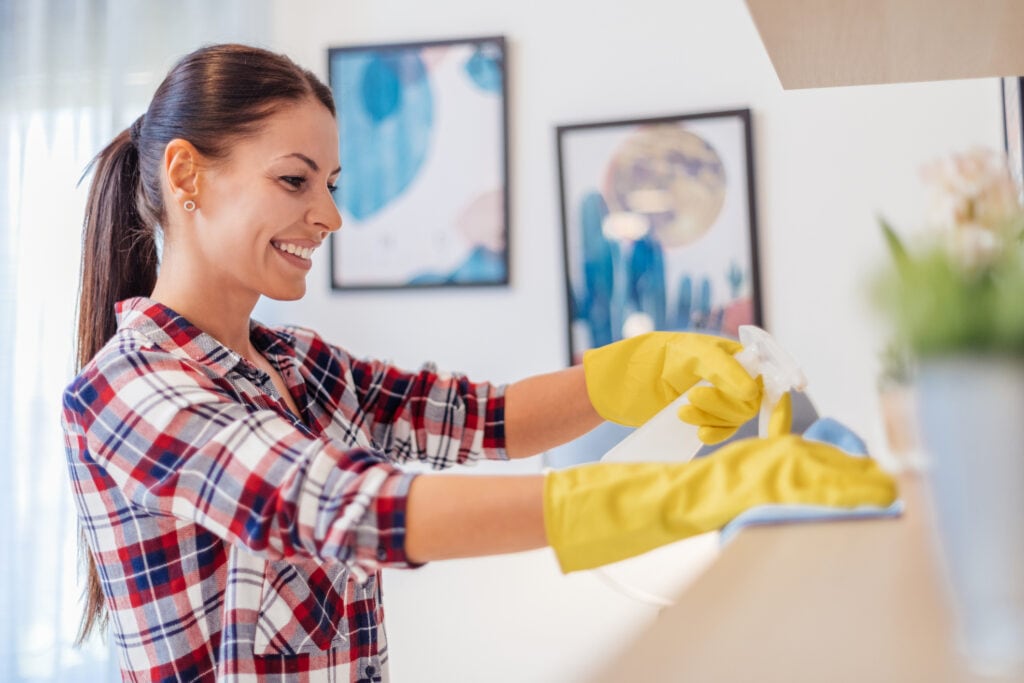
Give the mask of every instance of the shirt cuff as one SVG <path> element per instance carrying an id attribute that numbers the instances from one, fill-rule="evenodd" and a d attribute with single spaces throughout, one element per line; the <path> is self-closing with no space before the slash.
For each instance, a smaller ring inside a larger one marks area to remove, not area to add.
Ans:
<path id="1" fill-rule="evenodd" d="M 376 553 L 376 560 L 379 565 L 391 568 L 415 568 L 423 566 L 426 562 L 414 562 L 409 559 L 406 550 L 408 496 L 413 481 L 419 474 L 402 472 L 389 477 L 382 486 L 376 500 L 376 512 L 378 535 Z"/>

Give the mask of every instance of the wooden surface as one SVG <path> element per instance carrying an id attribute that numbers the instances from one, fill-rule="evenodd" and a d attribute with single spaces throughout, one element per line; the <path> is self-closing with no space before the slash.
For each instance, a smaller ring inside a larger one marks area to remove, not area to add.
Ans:
<path id="1" fill-rule="evenodd" d="M 745 0 L 783 88 L 799 88 L 1024 75 L 1024 3 L 1019 0 Z"/>
<path id="2" fill-rule="evenodd" d="M 662 611 L 653 626 L 612 655 L 597 682 L 711 682 L 944 683 L 1024 681 L 1024 677 L 977 677 L 969 674 L 957 651 L 944 586 L 933 557 L 922 481 L 914 477 L 901 478 L 901 494 L 907 509 L 900 519 L 781 525 L 743 530 L 723 551 L 711 567 L 679 595 L 675 605 Z"/>

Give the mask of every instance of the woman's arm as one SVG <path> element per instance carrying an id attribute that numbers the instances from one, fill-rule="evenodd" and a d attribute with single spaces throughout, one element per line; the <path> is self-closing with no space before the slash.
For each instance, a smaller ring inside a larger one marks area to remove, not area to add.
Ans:
<path id="1" fill-rule="evenodd" d="M 375 451 L 347 446 L 300 428 L 274 409 L 253 410 L 193 362 L 154 348 L 127 349 L 130 339 L 118 350 L 111 351 L 75 379 L 64 395 L 64 424 L 69 457 L 77 467 L 87 468 L 85 491 L 115 488 L 141 512 L 196 524 L 232 544 L 274 560 L 293 557 L 340 561 L 365 574 L 384 566 L 407 567 L 404 543 L 408 491 L 416 474 L 400 471 Z M 110 507 L 100 511 L 100 494 L 86 497 L 95 504 L 94 515 L 108 515 Z"/>
<path id="2" fill-rule="evenodd" d="M 592 405 L 588 396 L 583 366 L 577 365 L 564 370 L 530 377 L 510 385 L 505 392 L 505 418 L 506 450 L 510 458 L 528 457 L 565 443 L 582 435 L 596 427 L 603 421 Z"/>
<path id="3" fill-rule="evenodd" d="M 442 476 L 420 475 L 412 483 L 408 501 L 406 552 L 412 562 L 515 552 L 543 547 L 548 544 L 544 527 L 543 476 Z M 600 424 L 603 420 L 594 410 L 588 397 L 582 365 L 527 378 L 508 386 L 505 395 L 506 452 L 513 458 L 530 456 L 578 437 Z"/>
<path id="4" fill-rule="evenodd" d="M 313 331 L 300 328 L 290 328 L 298 355 L 315 362 L 305 364 L 321 397 L 331 404 L 341 420 L 359 428 L 389 461 L 400 464 L 417 462 L 438 470 L 483 459 L 505 460 L 508 456 L 505 450 L 504 386 L 486 381 L 476 382 L 459 373 L 440 373 L 429 363 L 413 373 L 381 360 L 354 357 L 343 348 L 328 344 Z"/>
<path id="5" fill-rule="evenodd" d="M 891 506 L 897 495 L 896 482 L 869 457 L 852 456 L 832 445 L 789 434 L 740 440 L 721 448 L 711 457 L 676 463 L 602 463 L 550 471 L 543 477 L 453 477 L 421 475 L 411 484 L 407 507 L 406 554 L 413 562 L 518 551 L 551 545 L 564 572 L 595 567 L 630 557 L 676 540 L 722 527 L 748 508 L 770 504 L 825 506 L 844 508 Z"/>
<path id="6" fill-rule="evenodd" d="M 446 559 L 517 552 L 547 546 L 543 509 L 543 476 L 474 476 L 421 474 L 413 480 L 409 493 L 407 508 L 405 548 L 408 560 L 417 563 Z"/>

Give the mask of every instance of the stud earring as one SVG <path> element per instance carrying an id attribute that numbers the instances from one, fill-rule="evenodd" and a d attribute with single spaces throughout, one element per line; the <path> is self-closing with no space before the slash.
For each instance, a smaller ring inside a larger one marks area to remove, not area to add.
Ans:
<path id="1" fill-rule="evenodd" d="M 187 200 L 183 203 L 183 207 L 186 211 L 191 212 L 196 209 L 196 204 L 192 199 Z"/>

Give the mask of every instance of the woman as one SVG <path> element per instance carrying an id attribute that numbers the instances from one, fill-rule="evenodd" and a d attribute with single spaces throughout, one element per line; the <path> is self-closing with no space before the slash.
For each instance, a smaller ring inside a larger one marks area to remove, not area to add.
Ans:
<path id="1" fill-rule="evenodd" d="M 79 324 L 79 373 L 66 391 L 64 421 L 70 471 L 91 567 L 82 639 L 109 614 L 125 681 L 382 680 L 387 662 L 379 568 L 413 567 L 430 560 L 516 551 L 552 545 L 564 571 L 598 566 L 722 524 L 750 505 L 769 502 L 812 502 L 837 505 L 888 504 L 896 494 L 892 480 L 868 461 L 792 436 L 736 442 L 701 462 L 685 465 L 592 465 L 538 476 L 486 477 L 412 475 L 396 466 L 414 458 L 440 468 L 482 457 L 500 459 L 529 456 L 581 435 L 605 419 L 638 425 L 703 378 L 713 385 L 691 395 L 699 408 L 688 414 L 708 438 L 722 438 L 756 412 L 761 390 L 732 359 L 736 343 L 700 335 L 654 333 L 589 352 L 584 365 L 502 386 L 357 359 L 305 329 L 264 327 L 249 318 L 259 296 L 293 300 L 303 296 L 311 255 L 342 222 L 330 193 L 340 173 L 332 94 L 317 78 L 282 56 L 246 46 L 220 45 L 193 52 L 172 68 L 144 114 L 97 156 L 87 210 Z M 158 267 L 157 229 L 163 234 Z"/>

